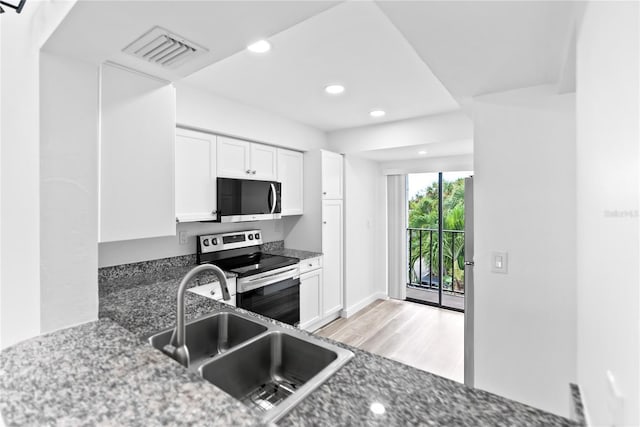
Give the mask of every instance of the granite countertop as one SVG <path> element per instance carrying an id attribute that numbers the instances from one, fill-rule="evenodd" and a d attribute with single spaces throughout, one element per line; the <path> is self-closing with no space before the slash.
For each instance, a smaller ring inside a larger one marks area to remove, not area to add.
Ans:
<path id="1" fill-rule="evenodd" d="M 15 345 L 0 353 L 0 409 L 7 426 L 32 426 L 49 425 L 74 426 L 85 425 L 204 426 L 255 425 L 255 417 L 242 404 L 149 346 L 143 345 L 137 337 L 108 318 L 44 335 Z"/>
<path id="2" fill-rule="evenodd" d="M 175 319 L 175 297 L 179 281 L 189 267 L 181 266 L 114 279 L 101 275 L 99 321 L 34 339 L 0 353 L 3 375 L 1 395 L 18 387 L 29 374 L 25 367 L 35 363 L 41 372 L 58 372 L 50 379 L 37 376 L 19 397 L 0 397 L 0 403 L 8 425 L 19 425 L 25 419 L 41 420 L 46 424 L 71 414 L 79 421 L 85 416 L 88 424 L 104 420 L 132 420 L 129 424 L 151 424 L 168 416 L 166 424 L 174 424 L 186 406 L 194 408 L 188 418 L 193 426 L 205 413 L 207 425 L 218 421 L 236 426 L 259 422 L 259 414 L 251 416 L 248 411 L 220 390 L 199 378 L 140 340 L 155 332 L 173 326 Z M 397 362 L 326 339 L 317 337 L 353 351 L 355 357 L 279 421 L 282 426 L 390 425 L 487 426 L 571 426 L 577 424 L 567 419 L 401 364 Z M 227 305 L 190 293 L 186 293 L 186 319 L 193 319 Z M 112 396 L 104 384 L 96 380 L 96 373 L 118 372 L 120 366 L 130 367 L 130 374 L 118 384 L 123 397 Z M 79 357 L 85 364 L 53 363 L 74 355 L 74 343 L 98 342 Z M 55 399 L 41 400 L 61 389 L 62 383 L 72 391 Z M 376 416 L 369 408 L 375 402 L 384 405 L 385 413 Z M 59 347 L 60 338 L 57 334 L 64 334 L 66 346 Z M 103 409 L 98 413 L 93 406 L 94 399 Z M 156 388 L 166 381 L 168 385 L 159 393 Z M 188 384 L 194 389 L 182 390 L 180 384 Z M 161 371 L 167 378 L 150 375 Z M 252 313 L 248 313 L 264 320 L 276 322 Z M 74 382 L 64 382 L 63 378 L 75 378 Z M 102 353 L 102 346 L 108 348 L 111 353 Z M 107 395 L 106 399 L 96 398 L 103 393 Z M 109 333 L 100 333 L 103 328 Z"/>
<path id="3" fill-rule="evenodd" d="M 322 253 L 300 250 L 284 248 L 279 249 L 270 249 L 263 251 L 269 254 L 297 258 L 301 260 L 304 260 L 317 257 L 322 256 Z"/>

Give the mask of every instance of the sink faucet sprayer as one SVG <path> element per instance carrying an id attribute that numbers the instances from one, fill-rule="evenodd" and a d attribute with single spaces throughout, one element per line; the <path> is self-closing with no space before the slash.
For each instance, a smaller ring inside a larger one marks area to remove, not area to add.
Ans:
<path id="1" fill-rule="evenodd" d="M 179 285 L 177 297 L 176 326 L 174 330 L 169 344 L 163 348 L 172 358 L 188 368 L 190 363 L 190 357 L 186 342 L 186 332 L 184 306 L 184 296 L 189 282 L 196 276 L 202 272 L 207 271 L 211 271 L 218 278 L 223 297 L 225 301 L 231 300 L 227 285 L 227 280 L 224 272 L 218 266 L 211 264 L 204 264 L 195 267 L 186 274 Z"/>

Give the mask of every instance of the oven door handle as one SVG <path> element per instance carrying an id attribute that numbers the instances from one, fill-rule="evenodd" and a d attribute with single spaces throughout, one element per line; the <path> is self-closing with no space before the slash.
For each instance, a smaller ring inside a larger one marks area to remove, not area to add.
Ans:
<path id="1" fill-rule="evenodd" d="M 272 205 L 270 213 L 272 214 L 274 213 L 276 209 L 277 197 L 276 192 L 276 188 L 274 183 L 270 183 L 271 191 L 271 203 Z"/>
<path id="2" fill-rule="evenodd" d="M 290 279 L 295 279 L 299 277 L 298 271 L 298 267 L 287 269 L 287 270 L 272 274 L 248 280 L 246 283 L 237 283 L 237 292 L 242 293 L 266 286 L 271 284 Z"/>

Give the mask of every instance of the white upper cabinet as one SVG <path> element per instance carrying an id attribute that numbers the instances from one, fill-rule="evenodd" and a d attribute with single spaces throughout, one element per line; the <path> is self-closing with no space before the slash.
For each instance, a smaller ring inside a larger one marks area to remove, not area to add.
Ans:
<path id="1" fill-rule="evenodd" d="M 219 136 L 217 147 L 217 166 L 218 176 L 232 178 L 250 178 L 250 142 Z"/>
<path id="2" fill-rule="evenodd" d="M 175 235 L 174 162 L 176 111 L 175 88 L 168 82 L 113 65 L 104 64 L 101 68 L 100 92 L 99 201 L 99 242 L 105 242 Z"/>
<path id="3" fill-rule="evenodd" d="M 211 221 L 217 219 L 216 210 L 216 165 L 216 136 L 204 133 L 181 129 L 176 129 L 175 165 L 175 193 L 176 200 L 175 215 L 178 222 L 201 221 Z"/>
<path id="4" fill-rule="evenodd" d="M 275 180 L 277 175 L 277 169 L 276 148 L 269 146 L 245 141 L 227 137 L 218 136 L 217 162 L 218 176 L 230 178 L 266 180 Z"/>
<path id="5" fill-rule="evenodd" d="M 283 216 L 290 215 L 299 215 L 303 214 L 303 153 L 295 151 L 277 148 L 277 181 L 282 182 L 281 204 Z"/>
<path id="6" fill-rule="evenodd" d="M 343 158 L 342 154 L 322 150 L 321 153 L 322 175 L 322 199 L 343 199 L 343 179 L 344 175 L 343 170 Z"/>
<path id="7" fill-rule="evenodd" d="M 252 179 L 261 180 L 270 180 L 272 181 L 277 179 L 277 149 L 274 147 L 255 143 L 251 143 L 250 155 L 251 163 Z"/>

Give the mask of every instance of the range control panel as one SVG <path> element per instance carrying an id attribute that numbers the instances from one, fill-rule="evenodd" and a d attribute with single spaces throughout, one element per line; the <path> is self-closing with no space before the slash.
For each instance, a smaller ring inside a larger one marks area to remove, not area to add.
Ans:
<path id="1" fill-rule="evenodd" d="M 197 237 L 198 246 L 198 251 L 201 253 L 207 253 L 220 251 L 224 250 L 242 248 L 251 246 L 260 245 L 263 243 L 261 230 L 248 230 L 245 231 L 211 235 L 202 235 Z"/>

